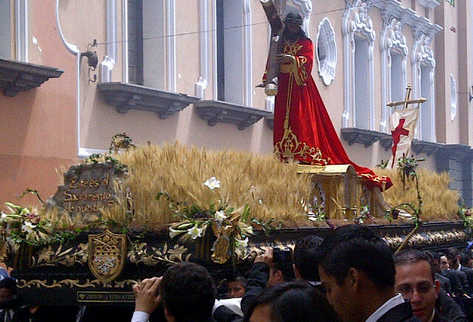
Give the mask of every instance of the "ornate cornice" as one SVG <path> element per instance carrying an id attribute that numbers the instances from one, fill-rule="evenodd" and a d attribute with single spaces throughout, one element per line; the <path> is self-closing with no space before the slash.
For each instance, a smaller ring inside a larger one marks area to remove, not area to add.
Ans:
<path id="1" fill-rule="evenodd" d="M 385 24 L 385 28 L 383 40 L 381 45 L 386 49 L 395 49 L 404 56 L 408 56 L 408 49 L 406 41 L 406 38 L 402 32 L 402 22 L 396 18 L 392 17 L 389 24 Z"/>
<path id="2" fill-rule="evenodd" d="M 343 22 L 343 34 L 356 34 L 361 35 L 366 38 L 371 42 L 374 41 L 376 35 L 371 18 L 368 14 L 369 3 L 359 0 L 352 1 L 350 0 L 346 0 L 347 3 L 347 7 L 345 11 Z"/>
<path id="3" fill-rule="evenodd" d="M 20 92 L 29 90 L 41 86 L 41 84 L 52 78 L 57 78 L 62 75 L 63 71 L 53 67 L 38 65 L 10 60 L 0 59 L 0 89 L 2 89 L 5 96 L 14 97 Z"/>
<path id="4" fill-rule="evenodd" d="M 254 108 L 248 107 L 226 102 L 210 100 L 196 102 L 195 107 L 197 113 L 202 119 L 207 120 L 209 126 L 213 126 L 219 123 L 229 123 L 237 125 L 239 130 L 243 130 L 252 125 L 264 117 L 268 117 L 274 113 Z"/>
<path id="5" fill-rule="evenodd" d="M 433 23 L 428 19 L 424 17 L 419 15 L 413 10 L 409 8 L 402 7 L 398 1 L 394 0 L 368 0 L 366 5 L 376 7 L 380 9 L 385 24 L 389 24 L 391 19 L 395 18 L 399 20 L 404 24 L 406 24 L 412 27 L 414 31 L 415 35 L 422 33 L 428 35 L 433 38 L 439 31 L 444 29 L 440 26 Z M 432 2 L 432 0 L 424 0 L 427 2 Z"/>
<path id="6" fill-rule="evenodd" d="M 191 104 L 199 100 L 197 97 L 188 96 L 188 95 L 169 92 L 143 86 L 133 84 L 116 82 L 111 82 L 107 83 L 101 83 L 97 85 L 98 89 L 104 97 L 107 103 L 114 106 L 119 113 L 125 113 L 129 110 L 134 109 L 154 112 L 158 114 L 161 119 L 165 119 L 171 115 L 182 110 Z"/>

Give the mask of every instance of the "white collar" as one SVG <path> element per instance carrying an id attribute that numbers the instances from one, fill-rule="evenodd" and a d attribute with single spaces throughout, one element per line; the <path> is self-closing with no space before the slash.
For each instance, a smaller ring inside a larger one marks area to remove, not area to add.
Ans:
<path id="1" fill-rule="evenodd" d="M 401 304 L 405 302 L 401 294 L 397 294 L 397 295 L 393 297 L 386 302 L 381 306 L 373 313 L 371 314 L 365 322 L 376 322 L 380 318 L 387 312 L 392 309 L 392 308 Z"/>
<path id="2" fill-rule="evenodd" d="M 455 270 L 460 271 L 461 271 L 462 266 L 460 265 L 462 264 L 458 264 L 458 268 Z"/>

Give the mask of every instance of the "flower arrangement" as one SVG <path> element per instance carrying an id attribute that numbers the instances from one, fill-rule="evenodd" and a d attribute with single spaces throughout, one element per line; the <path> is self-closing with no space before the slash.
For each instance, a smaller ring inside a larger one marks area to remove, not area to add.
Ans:
<path id="1" fill-rule="evenodd" d="M 215 177 L 211 177 L 203 183 L 204 188 L 213 192 L 216 196 L 216 202 L 209 205 L 205 206 L 191 194 L 194 203 L 190 205 L 184 202 L 180 203 L 175 201 L 165 192 L 160 192 L 157 197 L 158 200 L 163 197 L 167 199 L 169 203 L 169 208 L 174 216 L 180 220 L 177 223 L 171 224 L 169 228 L 169 235 L 171 239 L 178 237 L 180 241 L 184 242 L 190 240 L 209 238 L 213 232 L 215 239 L 211 248 L 212 253 L 211 258 L 213 262 L 221 264 L 226 263 L 230 258 L 234 262 L 238 259 L 245 259 L 248 255 L 248 237 L 254 234 L 252 223 L 266 229 L 270 228 L 271 222 L 262 223 L 254 218 L 250 219 L 250 209 L 247 204 L 237 209 L 231 206 L 229 201 L 220 194 L 221 182 Z"/>
<path id="2" fill-rule="evenodd" d="M 41 219 L 36 209 L 29 209 L 6 201 L 5 205 L 9 212 L 5 213 L 1 212 L 0 221 L 0 231 L 3 240 L 11 240 L 17 244 L 38 245 L 44 244 L 49 238 L 48 231 L 49 223 Z"/>

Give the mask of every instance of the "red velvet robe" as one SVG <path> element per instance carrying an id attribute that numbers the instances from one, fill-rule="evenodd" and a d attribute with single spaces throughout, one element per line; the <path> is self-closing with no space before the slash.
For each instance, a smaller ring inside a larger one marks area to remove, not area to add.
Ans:
<path id="1" fill-rule="evenodd" d="M 282 53 L 294 56 L 296 60 L 291 63 L 281 64 L 278 91 L 275 102 L 274 121 L 274 153 L 282 162 L 297 161 L 303 164 L 317 165 L 340 164 L 352 164 L 359 175 L 363 177 L 368 187 L 378 186 L 383 190 L 389 188 L 392 184 L 390 178 L 377 176 L 372 170 L 357 165 L 349 159 L 331 121 L 311 74 L 314 53 L 312 41 L 308 38 L 294 42 L 285 42 Z"/>

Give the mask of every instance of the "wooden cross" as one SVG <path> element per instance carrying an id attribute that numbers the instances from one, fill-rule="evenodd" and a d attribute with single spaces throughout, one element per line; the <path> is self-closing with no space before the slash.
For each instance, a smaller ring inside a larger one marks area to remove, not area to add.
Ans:
<path id="1" fill-rule="evenodd" d="M 421 97 L 421 98 L 414 100 L 410 100 L 410 96 L 412 91 L 412 86 L 409 84 L 406 90 L 406 96 L 404 101 L 391 102 L 386 104 L 389 107 L 393 107 L 397 106 L 404 105 L 403 109 L 405 109 L 407 108 L 409 104 L 414 104 L 416 103 L 420 105 L 421 104 L 427 101 L 426 100 L 426 99 Z"/>

